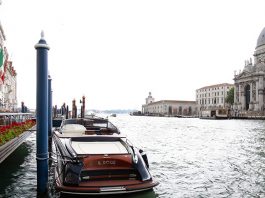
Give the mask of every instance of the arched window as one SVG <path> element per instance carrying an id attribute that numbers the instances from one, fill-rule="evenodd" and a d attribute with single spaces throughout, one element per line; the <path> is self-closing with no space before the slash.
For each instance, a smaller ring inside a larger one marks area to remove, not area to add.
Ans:
<path id="1" fill-rule="evenodd" d="M 188 109 L 188 114 L 191 115 L 192 113 L 192 107 L 190 105 Z"/>
<path id="2" fill-rule="evenodd" d="M 247 110 L 249 109 L 250 99 L 250 86 L 248 83 L 245 87 L 245 99 L 246 105 L 245 103 L 246 107 L 246 111 Z"/>
<path id="3" fill-rule="evenodd" d="M 179 106 L 179 115 L 182 115 L 182 106 Z"/>

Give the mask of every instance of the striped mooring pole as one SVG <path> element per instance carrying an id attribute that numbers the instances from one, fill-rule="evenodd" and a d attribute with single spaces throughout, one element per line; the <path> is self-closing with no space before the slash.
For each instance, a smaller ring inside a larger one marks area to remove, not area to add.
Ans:
<path id="1" fill-rule="evenodd" d="M 44 193 L 47 191 L 48 175 L 48 53 L 49 47 L 46 42 L 44 38 L 44 32 L 41 33 L 41 38 L 37 44 L 34 46 L 37 51 L 37 61 L 36 66 L 37 76 L 36 81 L 37 79 L 36 102 L 36 109 L 37 131 L 36 137 L 37 151 L 36 155 L 37 165 L 37 193 Z"/>

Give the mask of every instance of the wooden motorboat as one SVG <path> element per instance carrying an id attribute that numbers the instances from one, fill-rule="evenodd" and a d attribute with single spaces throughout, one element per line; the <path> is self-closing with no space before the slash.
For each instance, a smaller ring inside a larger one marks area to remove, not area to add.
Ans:
<path id="1" fill-rule="evenodd" d="M 91 117 L 92 118 L 85 118 L 69 119 L 62 121 L 61 127 L 53 133 L 53 138 L 57 153 L 57 164 L 55 173 L 56 181 L 56 189 L 62 193 L 73 194 L 88 194 L 92 195 L 101 194 L 113 194 L 130 193 L 148 190 L 159 184 L 153 180 L 149 170 L 148 160 L 145 153 L 140 149 L 133 146 L 126 137 L 120 135 L 120 131 L 111 123 L 107 119 Z"/>

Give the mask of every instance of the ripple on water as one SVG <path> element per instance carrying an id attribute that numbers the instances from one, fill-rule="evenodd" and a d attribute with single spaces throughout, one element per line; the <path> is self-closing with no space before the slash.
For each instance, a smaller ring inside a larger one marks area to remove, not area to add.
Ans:
<path id="1" fill-rule="evenodd" d="M 134 116 L 119 115 L 115 118 L 109 118 L 120 129 L 121 133 L 127 135 L 130 140 L 139 147 L 143 148 L 147 153 L 150 165 L 150 171 L 155 179 L 161 183 L 153 191 L 145 193 L 140 193 L 136 195 L 127 195 L 126 198 L 181 198 L 200 197 L 204 198 L 221 197 L 265 197 L 265 125 L 262 121 L 240 120 L 209 120 L 173 118 Z M 1 186 L 2 188 L 0 197 L 36 197 L 36 185 L 35 136 L 30 136 L 24 145 L 24 152 L 19 151 L 9 163 L 13 162 L 13 167 L 9 164 L 4 166 L 10 168 L 5 173 L 1 172 L 2 167 L 0 164 Z M 49 197 L 59 197 L 58 193 L 51 192 Z"/>

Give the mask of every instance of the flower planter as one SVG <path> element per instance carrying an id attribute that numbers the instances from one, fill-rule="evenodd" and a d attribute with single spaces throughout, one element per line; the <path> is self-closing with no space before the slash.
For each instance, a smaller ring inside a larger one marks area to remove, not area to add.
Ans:
<path id="1" fill-rule="evenodd" d="M 32 132 L 30 131 L 25 131 L 18 136 L 10 140 L 1 146 L 0 147 L 0 163 L 4 161 L 15 149 L 16 151 L 16 148 L 20 146 L 28 136 L 32 134 Z M 27 130 L 31 130 L 33 127 L 30 129 Z"/>

